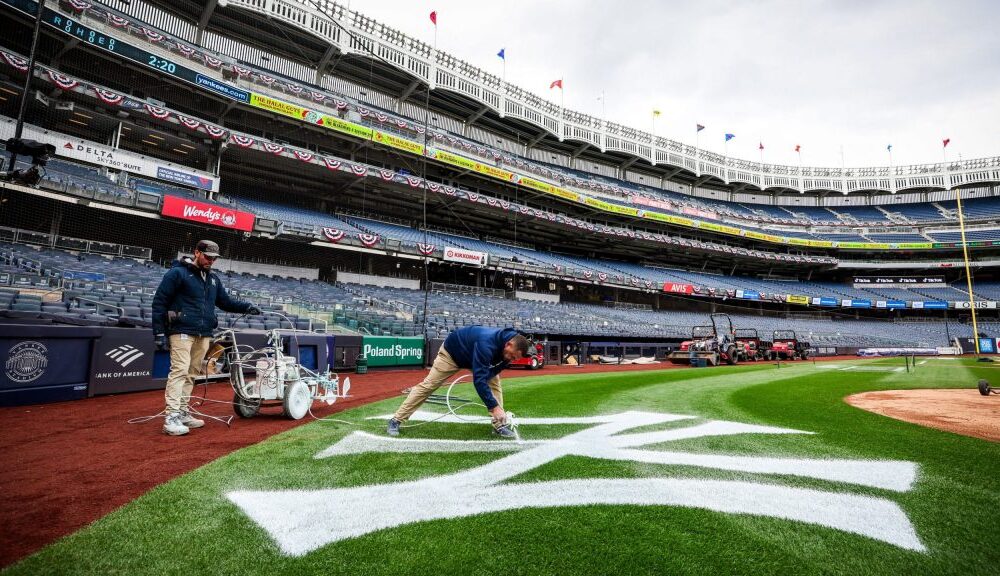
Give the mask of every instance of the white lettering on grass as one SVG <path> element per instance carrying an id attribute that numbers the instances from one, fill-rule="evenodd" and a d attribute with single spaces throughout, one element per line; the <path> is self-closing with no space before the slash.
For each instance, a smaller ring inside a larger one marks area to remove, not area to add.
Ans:
<path id="1" fill-rule="evenodd" d="M 337 489 L 229 492 L 226 497 L 270 534 L 284 554 L 301 556 L 330 543 L 420 521 L 455 518 L 515 509 L 604 504 L 690 507 L 735 514 L 749 514 L 810 523 L 868 537 L 910 550 L 925 551 L 905 512 L 890 499 L 847 492 L 843 485 L 832 491 L 783 485 L 774 477 L 770 483 L 693 478 L 582 479 L 519 483 L 503 482 L 567 455 L 603 459 L 799 477 L 900 492 L 911 490 L 918 468 L 912 462 L 763 457 L 638 449 L 684 439 L 747 434 L 810 434 L 796 430 L 724 421 L 700 421 L 687 426 L 622 435 L 629 429 L 694 419 L 687 415 L 629 412 L 606 416 L 575 418 L 520 418 L 520 425 L 580 424 L 593 426 L 556 440 L 518 442 L 394 439 L 356 431 L 314 457 L 321 458 L 372 452 L 515 452 L 490 463 L 461 472 L 414 481 Z M 437 421 L 472 423 L 489 422 L 486 418 L 457 418 L 450 416 Z M 440 419 L 440 414 L 418 412 L 410 420 Z"/>

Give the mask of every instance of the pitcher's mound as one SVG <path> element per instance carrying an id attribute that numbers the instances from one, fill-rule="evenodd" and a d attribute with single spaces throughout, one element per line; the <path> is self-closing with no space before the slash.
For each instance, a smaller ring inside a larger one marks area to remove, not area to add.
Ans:
<path id="1" fill-rule="evenodd" d="M 1000 442 L 1000 396 L 982 396 L 976 388 L 966 389 L 877 391 L 851 395 L 845 399 L 849 405 L 897 419 L 959 434 Z"/>

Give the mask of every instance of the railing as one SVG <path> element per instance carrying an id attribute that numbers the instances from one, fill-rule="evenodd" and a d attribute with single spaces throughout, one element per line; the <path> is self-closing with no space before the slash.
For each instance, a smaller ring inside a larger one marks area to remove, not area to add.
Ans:
<path id="1" fill-rule="evenodd" d="M 615 301 L 613 302 L 603 302 L 606 306 L 617 309 L 636 310 L 640 310 L 653 311 L 653 306 L 646 304 L 632 303 Z"/>
<path id="2" fill-rule="evenodd" d="M 500 289 L 485 288 L 443 283 L 431 282 L 429 288 L 432 292 L 455 293 L 473 295 L 480 295 L 498 298 L 507 298 L 507 292 Z"/>
<path id="3" fill-rule="evenodd" d="M 427 44 L 328 0 L 267 0 L 231 0 L 229 4 L 279 20 L 309 32 L 346 52 L 376 54 L 401 70 L 422 80 L 433 88 L 444 88 L 467 96 L 494 110 L 502 117 L 515 117 L 540 127 L 558 138 L 588 142 L 601 150 L 626 152 L 655 164 L 667 164 L 690 170 L 697 175 L 715 175 L 726 183 L 741 182 L 765 188 L 788 188 L 796 190 L 832 190 L 847 194 L 854 191 L 875 190 L 890 192 L 908 188 L 947 188 L 974 183 L 1000 180 L 1000 156 L 920 165 L 843 168 L 790 166 L 762 163 L 724 156 L 679 142 L 563 108 L 448 54 L 435 50 Z"/>

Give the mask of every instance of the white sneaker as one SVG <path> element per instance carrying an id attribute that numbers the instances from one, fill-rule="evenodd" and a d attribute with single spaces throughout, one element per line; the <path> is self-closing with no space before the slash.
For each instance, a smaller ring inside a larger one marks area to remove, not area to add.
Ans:
<path id="1" fill-rule="evenodd" d="M 189 433 L 190 429 L 182 421 L 182 412 L 172 412 L 166 416 L 163 428 L 163 432 L 168 435 L 175 436 L 185 435 Z"/>
<path id="2" fill-rule="evenodd" d="M 180 412 L 180 423 L 190 429 L 200 428 L 204 426 L 205 422 L 204 421 L 193 416 L 188 412 Z"/>

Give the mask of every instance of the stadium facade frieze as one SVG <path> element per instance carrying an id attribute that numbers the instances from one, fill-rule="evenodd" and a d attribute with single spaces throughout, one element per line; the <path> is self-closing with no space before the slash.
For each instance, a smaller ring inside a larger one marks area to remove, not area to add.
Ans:
<path id="1" fill-rule="evenodd" d="M 606 130 L 614 126 L 574 112 L 567 117 L 589 119 L 578 126 L 563 116 L 551 122 L 539 121 L 546 111 L 562 110 L 554 105 L 538 114 L 529 114 L 522 118 L 548 130 L 547 124 L 556 125 L 570 138 L 593 132 L 593 125 L 603 125 L 605 129 L 595 134 L 601 138 L 601 150 L 605 151 L 604 140 L 623 143 L 627 140 L 638 138 L 635 146 L 626 146 L 619 151 L 632 153 L 645 150 L 637 155 L 655 164 L 672 164 L 685 170 L 697 165 L 696 174 L 716 175 L 726 183 L 740 182 L 756 185 L 763 189 L 770 187 L 848 192 L 868 190 L 900 191 L 911 185 L 918 188 L 935 187 L 943 189 L 978 182 L 994 182 L 1000 180 L 1000 158 L 943 164 L 894 167 L 892 175 L 888 167 L 852 169 L 816 168 L 764 165 L 738 159 L 720 157 L 677 142 L 634 135 L 616 134 L 612 139 Z M 222 54 L 205 52 L 199 46 L 190 44 L 148 25 L 138 25 L 139 32 L 128 28 L 134 23 L 111 8 L 84 2 L 69 2 L 68 7 L 80 17 L 90 17 L 128 31 L 146 42 L 171 44 L 170 49 L 189 59 L 196 57 L 209 68 L 217 70 L 229 65 L 241 77 L 253 76 L 251 70 L 234 63 L 224 62 Z M 340 46 L 339 34 L 331 36 L 330 18 L 341 19 L 347 12 L 318 14 L 313 4 L 284 0 L 277 0 L 264 7 L 251 2 L 233 1 L 236 6 L 282 20 L 328 40 L 335 46 Z M 437 88 L 437 75 L 468 75 L 467 66 L 447 71 L 442 69 L 446 63 L 454 63 L 455 59 L 445 58 L 429 63 L 426 56 L 412 52 L 419 42 L 408 38 L 403 44 L 384 47 L 402 54 L 412 64 L 421 63 L 416 69 L 407 69 L 408 73 L 428 72 L 431 88 Z M 444 88 L 481 99 L 478 95 L 491 93 L 490 87 L 482 84 L 482 70 L 473 76 L 444 83 Z M 293 96 L 323 101 L 326 97 L 307 86 L 289 82 L 285 85 Z M 347 29 L 380 45 L 393 42 L 392 39 L 373 37 L 365 30 L 356 29 L 349 19 L 340 23 Z M 509 95 L 527 95 L 523 90 L 510 85 L 510 93 L 497 94 L 497 99 L 484 102 L 489 107 L 497 108 L 497 104 L 510 100 Z M 33 3 L 28 0 L 1 0 L 26 12 Z M 175 63 L 162 64 L 155 57 L 148 60 L 160 70 L 170 73 Z M 256 76 L 270 85 L 282 82 L 262 73 Z M 224 96 L 228 90 L 223 84 L 208 87 Z M 293 5 L 293 12 L 305 18 L 302 22 L 288 17 Z M 471 91 L 459 89 L 467 85 L 476 87 Z M 504 105 L 497 111 L 504 118 Z M 531 101 L 545 103 L 536 97 Z"/>
<path id="2" fill-rule="evenodd" d="M 269 98 L 253 100 L 263 110 L 281 110 L 286 115 L 348 135 L 369 139 L 405 152 L 416 151 L 442 163 L 475 172 L 482 176 L 518 185 L 526 180 L 530 189 L 546 193 L 554 198 L 595 209 L 610 215 L 626 216 L 693 229 L 776 244 L 808 248 L 831 248 L 849 250 L 913 250 L 950 249 L 961 247 L 961 243 L 877 243 L 824 241 L 782 236 L 650 210 L 618 205 L 462 156 L 456 153 L 423 146 L 417 142 L 291 104 L 284 105 Z M 110 90 L 90 85 L 84 81 L 60 73 L 39 65 L 37 75 L 65 90 L 76 90 L 91 93 L 107 105 L 124 104 L 125 98 Z M 317 154 L 230 131 L 224 131 L 232 142 L 242 147 L 250 147 L 258 142 L 268 152 L 278 155 L 288 152 L 287 156 L 319 164 L 324 159 Z M 191 118 L 164 108 L 145 103 L 142 111 L 162 121 L 173 121 L 218 139 L 220 128 L 209 122 Z M 0 49 L 0 61 L 18 69 L 23 62 L 22 56 Z M 422 178 L 406 177 L 411 186 L 420 187 L 424 185 Z M 1000 244 L 993 242 L 970 242 L 969 247 L 986 247 Z M 341 159 L 325 161 L 327 168 L 347 162 Z M 622 236 L 635 237 L 636 232 L 623 232 Z"/>
<path id="3" fill-rule="evenodd" d="M 653 165 L 668 165 L 695 172 L 695 176 L 713 176 L 727 183 L 743 183 L 765 188 L 782 188 L 803 191 L 833 191 L 845 194 L 856 191 L 870 190 L 894 193 L 909 187 L 935 187 L 946 189 L 975 182 L 995 182 L 1000 180 L 1000 158 L 994 158 L 925 165 L 852 168 L 809 167 L 773 165 L 724 156 L 562 107 L 450 55 L 436 50 L 419 40 L 392 30 L 391 34 L 375 33 L 382 25 L 342 7 L 336 9 L 310 1 L 276 0 L 264 3 L 254 0 L 230 0 L 230 4 L 268 19 L 276 19 L 316 37 L 347 53 L 357 53 L 355 47 L 345 44 L 345 38 L 359 39 L 374 51 L 392 54 L 396 57 L 388 62 L 408 76 L 415 76 L 435 90 L 446 90 L 468 98 L 492 110 L 501 118 L 516 118 L 536 126 L 558 139 L 585 142 L 599 149 L 625 153 L 647 161 Z M 357 26 L 362 21 L 370 27 Z"/>
<path id="4" fill-rule="evenodd" d="M 849 250 L 911 250 L 952 249 L 962 245 L 958 243 L 934 243 L 930 242 L 898 243 L 839 242 L 780 236 L 743 228 L 664 213 L 653 210 L 620 205 L 570 190 L 521 174 L 494 166 L 450 152 L 425 146 L 406 138 L 332 116 L 323 112 L 271 97 L 249 92 L 248 104 L 257 108 L 328 128 L 351 136 L 364 138 L 406 152 L 424 155 L 440 162 L 476 172 L 480 175 L 543 192 L 557 199 L 581 204 L 608 214 L 632 217 L 731 236 L 736 236 L 776 244 L 814 248 L 831 248 Z M 172 62 L 164 64 L 151 55 L 144 61 L 135 57 L 138 49 L 124 41 L 115 39 L 107 34 L 99 33 L 48 9 L 46 22 L 54 26 L 61 25 L 64 32 L 93 41 L 93 45 L 141 63 L 161 73 L 170 74 L 197 86 L 205 86 L 197 80 L 200 73 Z M 76 80 L 49 70 L 50 79 L 62 88 Z M 17 68 L 17 55 L 5 53 L 4 61 Z M 148 113 L 158 118 L 165 112 L 147 104 Z M 968 244 L 973 247 L 994 246 L 996 242 L 974 242 Z M 13 5 L 25 2 L 17 0 L 2 0 Z M 102 91 L 95 87 L 95 91 L 100 96 Z M 213 125 L 204 121 L 205 128 Z M 233 97 L 239 103 L 243 98 Z M 229 85 L 221 83 L 216 87 Z"/>

